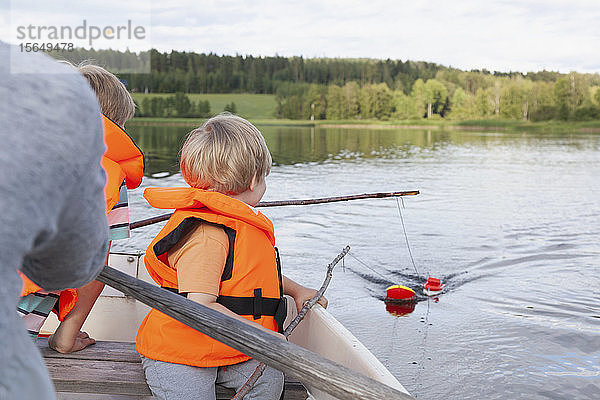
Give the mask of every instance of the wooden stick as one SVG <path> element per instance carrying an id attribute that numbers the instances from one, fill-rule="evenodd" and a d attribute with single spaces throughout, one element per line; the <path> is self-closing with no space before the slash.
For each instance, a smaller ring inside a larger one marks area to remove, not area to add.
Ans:
<path id="1" fill-rule="evenodd" d="M 396 197 L 417 195 L 421 192 L 417 191 L 402 191 L 400 192 L 391 192 L 369 193 L 353 195 L 331 197 L 299 200 L 288 200 L 278 201 L 262 202 L 256 205 L 256 207 L 273 207 L 278 206 L 301 205 L 309 205 L 345 201 L 362 199 Z"/>
<path id="2" fill-rule="evenodd" d="M 307 302 L 304 305 L 294 320 L 288 326 L 282 334 L 287 338 L 302 320 L 310 309 L 320 300 L 328 286 L 330 281 L 332 278 L 332 272 L 335 265 L 350 251 L 350 246 L 346 246 L 343 250 L 327 267 L 327 272 L 326 277 L 322 285 L 315 295 Z M 260 362 L 257 366 L 255 370 L 238 392 L 233 396 L 231 400 L 242 400 L 251 389 L 263 373 L 266 368 L 266 364 Z"/>
<path id="3" fill-rule="evenodd" d="M 258 328 L 247 324 L 174 293 L 140 280 L 105 265 L 97 279 L 102 282 L 203 333 L 254 358 L 336 397 L 344 399 L 415 399 L 409 395 L 358 373 L 301 347 L 280 339 Z"/>
<path id="4" fill-rule="evenodd" d="M 377 198 L 396 197 L 418 195 L 420 191 L 401 191 L 397 192 L 390 192 L 370 193 L 353 195 L 322 198 L 298 200 L 287 200 L 279 201 L 261 202 L 256 205 L 256 207 L 271 207 L 297 205 L 309 205 L 345 201 L 362 199 Z M 168 220 L 173 213 L 170 213 L 138 221 L 133 222 L 129 225 L 130 229 L 135 229 Z"/>
<path id="5" fill-rule="evenodd" d="M 322 285 L 315 295 L 305 304 L 296 317 L 285 330 L 284 334 L 287 338 L 305 316 L 308 311 L 318 302 L 323 295 L 329 284 L 332 278 L 333 269 L 339 262 L 350 250 L 350 246 L 346 246 L 340 254 L 327 266 L 327 270 L 326 277 Z"/>

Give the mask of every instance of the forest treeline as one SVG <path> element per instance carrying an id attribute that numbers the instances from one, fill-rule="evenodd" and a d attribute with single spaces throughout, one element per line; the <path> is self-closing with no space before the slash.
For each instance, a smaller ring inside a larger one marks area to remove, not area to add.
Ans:
<path id="1" fill-rule="evenodd" d="M 436 119 L 471 120 L 497 118 L 528 121 L 563 120 L 582 121 L 600 119 L 600 82 L 598 76 L 574 73 L 557 77 L 556 81 L 532 80 L 522 76 L 496 76 L 479 72 L 449 71 L 438 71 L 435 78 L 424 80 L 419 78 L 413 84 L 409 92 L 391 88 L 385 83 L 360 85 L 356 82 L 348 82 L 343 85 L 290 84 L 279 86 L 277 94 L 278 116 L 292 119 L 328 119 L 335 120 L 358 119 L 403 120 L 427 118 Z"/>
<path id="2" fill-rule="evenodd" d="M 600 75 L 573 72 L 566 74 L 548 71 L 522 73 L 518 72 L 505 73 L 482 70 L 465 71 L 433 63 L 395 60 L 343 59 L 288 57 L 221 56 L 214 54 L 172 51 L 167 53 L 154 50 L 140 54 L 107 50 L 88 50 L 78 49 L 69 57 L 75 61 L 88 59 L 101 60 L 127 82 L 129 89 L 134 92 L 148 93 L 260 93 L 276 95 L 277 103 L 276 117 L 296 119 L 382 119 L 449 118 L 457 120 L 499 118 L 537 121 L 554 119 L 567 120 L 587 120 L 600 118 Z M 149 74 L 118 72 L 132 70 L 136 62 L 149 64 Z M 193 114 L 208 114 L 205 105 L 192 105 Z M 158 109 L 160 100 L 154 100 L 156 105 L 147 104 L 144 110 Z M 179 101 L 185 101 L 179 94 Z"/>
<path id="3" fill-rule="evenodd" d="M 135 116 L 142 117 L 154 117 L 169 118 L 173 117 L 186 118 L 207 118 L 221 111 L 237 114 L 237 107 L 235 102 L 227 103 L 222 110 L 211 111 L 211 106 L 209 100 L 202 100 L 194 101 L 187 95 L 181 92 L 178 92 L 173 95 L 165 96 L 161 96 L 145 97 L 136 108 Z"/>
<path id="4" fill-rule="evenodd" d="M 201 100 L 194 102 L 185 93 L 179 92 L 176 94 L 164 97 L 154 97 L 150 98 L 146 97 L 136 109 L 136 116 L 161 117 L 169 118 L 170 117 L 195 117 L 206 118 L 212 116 L 211 111 L 210 102 Z"/>

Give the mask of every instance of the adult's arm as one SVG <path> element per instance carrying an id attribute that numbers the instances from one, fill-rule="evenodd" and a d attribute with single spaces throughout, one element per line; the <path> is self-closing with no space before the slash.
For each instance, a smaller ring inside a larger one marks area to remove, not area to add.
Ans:
<path id="1" fill-rule="evenodd" d="M 100 111 L 95 95 L 83 77 L 71 67 L 59 64 L 42 55 L 22 57 L 15 55 L 12 60 L 12 71 L 6 75 L 2 96 L 9 99 L 9 106 L 0 112 L 4 126 L 0 154 L 0 168 L 3 172 L 1 181 L 0 219 L 6 235 L 3 250 L 23 260 L 18 267 L 34 282 L 45 289 L 51 290 L 80 286 L 94 279 L 102 268 L 107 245 L 108 234 L 103 193 L 105 178 L 100 166 L 100 159 L 104 149 Z M 27 63 L 29 71 L 34 66 L 40 69 L 32 74 L 18 74 L 19 62 Z"/>

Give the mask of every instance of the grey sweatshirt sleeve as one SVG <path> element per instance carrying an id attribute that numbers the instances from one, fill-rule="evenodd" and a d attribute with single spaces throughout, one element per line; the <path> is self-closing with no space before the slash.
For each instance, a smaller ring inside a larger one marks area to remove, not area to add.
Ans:
<path id="1" fill-rule="evenodd" d="M 5 263 L 0 268 L 19 268 L 38 285 L 48 290 L 80 286 L 94 279 L 102 267 L 106 255 L 108 234 L 103 189 L 105 178 L 100 165 L 100 159 L 104 149 L 100 111 L 94 94 L 83 77 L 69 66 L 59 64 L 40 54 L 16 56 L 11 53 L 13 72 L 19 62 L 28 63 L 29 71 L 33 65 L 40 69 L 38 74 L 19 74 L 6 70 L 6 63 L 0 65 L 0 71 L 4 81 L 0 88 L 0 98 L 4 104 L 0 108 L 0 119 L 3 123 L 0 132 L 0 211 L 0 226 L 6 239 L 0 243 L 0 255 Z M 8 46 L 0 42 L 0 59 L 7 59 Z"/>

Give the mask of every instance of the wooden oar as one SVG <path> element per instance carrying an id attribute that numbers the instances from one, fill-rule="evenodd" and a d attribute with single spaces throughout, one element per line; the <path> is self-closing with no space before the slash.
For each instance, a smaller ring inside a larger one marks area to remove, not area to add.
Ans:
<path id="1" fill-rule="evenodd" d="M 350 246 L 346 246 L 343 250 L 327 267 L 326 277 L 322 285 L 315 295 L 306 303 L 294 319 L 284 331 L 283 335 L 287 338 L 302 320 L 310 309 L 320 300 L 328 286 L 332 276 L 333 269 L 339 262 L 350 250 Z M 263 373 L 267 365 L 260 361 L 255 370 L 245 383 L 236 393 L 231 400 L 241 400 L 246 396 Z"/>
<path id="2" fill-rule="evenodd" d="M 309 205 L 345 201 L 362 199 L 396 197 L 418 195 L 420 191 L 400 191 L 398 192 L 391 192 L 369 193 L 353 195 L 321 198 L 298 200 L 271 201 L 258 203 L 255 207 L 271 207 L 297 205 Z M 172 213 L 169 213 L 138 221 L 133 222 L 129 225 L 130 229 L 135 229 L 149 225 L 165 221 L 169 219 Z"/>
<path id="3" fill-rule="evenodd" d="M 193 328 L 258 360 L 336 397 L 343 399 L 389 400 L 414 400 L 413 397 L 372 379 L 296 345 L 278 338 L 262 330 L 176 294 L 133 277 L 105 265 L 97 279 L 102 282 Z"/>

